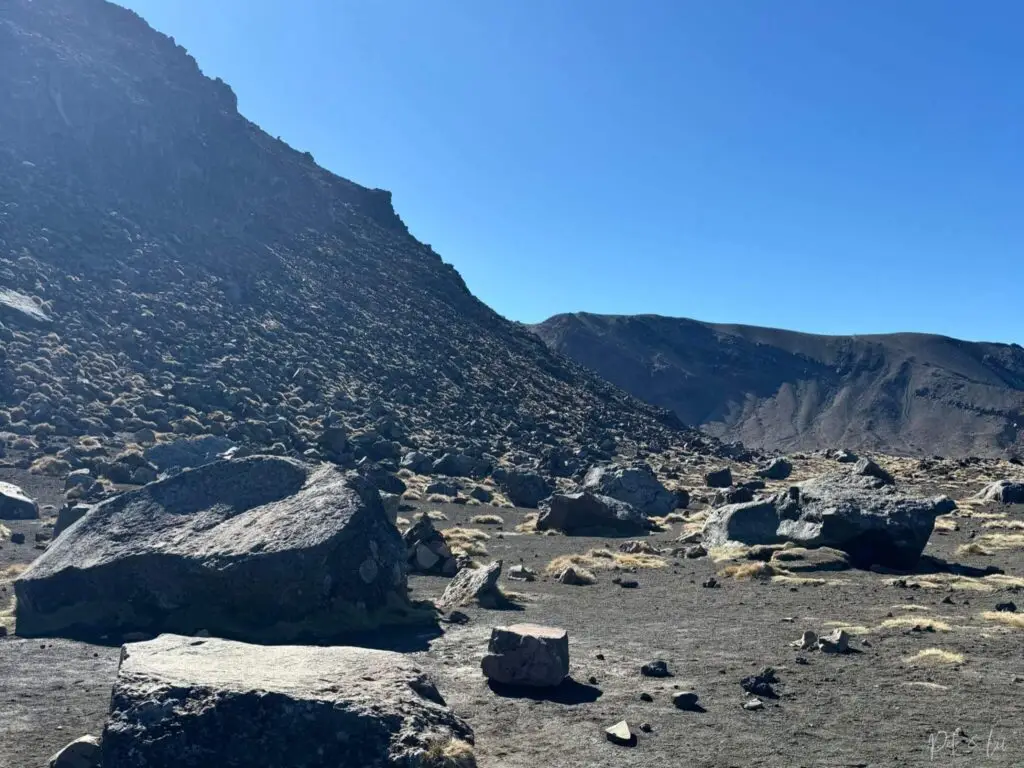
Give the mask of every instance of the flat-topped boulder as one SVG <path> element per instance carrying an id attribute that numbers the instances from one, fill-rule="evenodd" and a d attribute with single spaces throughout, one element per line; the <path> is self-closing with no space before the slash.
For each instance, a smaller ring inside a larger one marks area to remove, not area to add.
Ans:
<path id="1" fill-rule="evenodd" d="M 488 647 L 488 654 L 482 659 L 482 671 L 489 680 L 500 684 L 535 687 L 553 687 L 559 685 L 569 673 L 569 648 L 567 631 L 559 628 L 526 623 L 493 628 Z"/>
<path id="2" fill-rule="evenodd" d="M 18 633 L 27 636 L 56 635 L 117 638 L 128 632 L 192 634 L 202 628 L 218 636 L 264 642 L 329 638 L 403 619 L 407 608 L 405 552 L 401 537 L 384 512 L 378 491 L 365 481 L 332 465 L 311 466 L 291 459 L 264 456 L 214 462 L 150 484 L 93 506 L 83 518 L 63 532 L 16 582 Z"/>
<path id="3" fill-rule="evenodd" d="M 349 647 L 261 646 L 218 639 L 163 635 L 152 641 L 125 645 L 112 696 L 109 716 L 102 738 L 103 766 L 202 768 L 219 765 L 264 768 L 299 766 L 306 768 L 403 768 L 428 764 L 423 759 L 432 746 L 456 739 L 472 743 L 472 728 L 450 711 L 432 680 L 406 656 L 397 653 Z"/>

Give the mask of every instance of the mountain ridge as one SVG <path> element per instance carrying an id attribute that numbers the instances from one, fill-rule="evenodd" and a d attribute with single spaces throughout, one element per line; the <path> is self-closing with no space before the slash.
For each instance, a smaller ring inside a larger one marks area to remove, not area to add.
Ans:
<path id="1" fill-rule="evenodd" d="M 550 346 L 645 400 L 673 410 L 687 423 L 698 424 L 718 438 L 739 440 L 752 447 L 781 450 L 812 450 L 842 445 L 852 448 L 913 455 L 950 454 L 1011 455 L 1024 451 L 1024 348 L 1013 344 L 964 341 L 947 336 L 909 332 L 891 334 L 827 335 L 651 315 L 602 315 L 569 312 L 529 327 Z"/>

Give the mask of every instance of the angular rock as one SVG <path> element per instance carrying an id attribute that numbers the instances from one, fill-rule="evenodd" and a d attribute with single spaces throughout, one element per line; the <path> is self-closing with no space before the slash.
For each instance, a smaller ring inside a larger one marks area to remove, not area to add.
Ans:
<path id="1" fill-rule="evenodd" d="M 849 634 L 844 630 L 837 628 L 828 635 L 818 638 L 818 648 L 821 652 L 828 653 L 847 653 L 849 649 Z"/>
<path id="2" fill-rule="evenodd" d="M 764 545 L 777 543 L 781 541 L 777 533 L 779 522 L 778 512 L 773 501 L 756 501 L 742 504 L 730 505 L 714 509 L 705 522 L 703 529 L 703 545 L 707 548 L 726 546 L 733 543 L 749 545 Z"/>
<path id="3" fill-rule="evenodd" d="M 491 474 L 514 506 L 526 508 L 537 508 L 540 501 L 551 495 L 553 487 L 547 480 L 536 471 L 519 468 L 512 468 L 498 467 Z"/>
<path id="4" fill-rule="evenodd" d="M 865 477 L 872 477 L 881 481 L 885 485 L 894 485 L 895 481 L 891 474 L 885 470 L 872 460 L 866 457 L 860 459 L 854 466 L 853 474 Z"/>
<path id="5" fill-rule="evenodd" d="M 66 530 L 15 583 L 19 635 L 118 636 L 130 632 L 191 634 L 202 627 L 219 636 L 276 642 L 297 638 L 326 638 L 400 619 L 407 608 L 403 541 L 384 513 L 378 493 L 359 478 L 331 465 L 309 466 L 293 460 L 266 456 L 210 463 L 97 504 L 83 519 Z"/>
<path id="6" fill-rule="evenodd" d="M 726 505 L 747 503 L 754 500 L 754 495 L 751 489 L 745 486 L 735 486 L 717 491 L 711 505 L 715 507 Z"/>
<path id="7" fill-rule="evenodd" d="M 453 497 L 458 495 L 461 489 L 459 485 L 448 481 L 438 480 L 430 483 L 426 488 L 426 494 L 436 494 Z"/>
<path id="8" fill-rule="evenodd" d="M 620 500 L 583 491 L 571 494 L 555 494 L 550 497 L 547 508 L 542 508 L 537 523 L 537 530 L 559 530 L 570 535 L 582 535 L 605 532 L 617 535 L 633 535 L 649 531 L 654 525 L 645 515 L 629 504 Z"/>
<path id="9" fill-rule="evenodd" d="M 472 477 L 477 478 L 485 476 L 490 468 L 485 461 L 466 455 L 450 453 L 446 453 L 431 466 L 431 474 L 443 475 L 454 477 Z"/>
<path id="10" fill-rule="evenodd" d="M 1024 504 L 1024 480 L 1000 480 L 987 486 L 978 493 L 975 498 L 988 502 L 1008 504 Z"/>
<path id="11" fill-rule="evenodd" d="M 793 468 L 792 464 L 787 459 L 780 457 L 775 457 L 757 471 L 757 476 L 770 480 L 785 480 L 791 475 Z"/>
<path id="12" fill-rule="evenodd" d="M 77 469 L 70 472 L 65 479 L 64 487 L 65 491 L 75 488 L 80 487 L 87 490 L 97 482 L 92 476 L 89 469 L 85 468 L 83 469 Z"/>
<path id="13" fill-rule="evenodd" d="M 439 608 L 446 611 L 476 603 L 484 607 L 495 607 L 504 599 L 498 587 L 498 582 L 502 569 L 502 561 L 498 560 L 484 567 L 476 568 L 462 568 L 453 578 L 436 604 Z"/>
<path id="14" fill-rule="evenodd" d="M 709 472 L 704 475 L 705 484 L 711 488 L 727 488 L 733 485 L 732 470 L 728 467 L 718 469 Z"/>
<path id="15" fill-rule="evenodd" d="M 153 445 L 145 449 L 142 456 L 159 471 L 164 472 L 175 468 L 184 469 L 198 467 L 219 460 L 223 454 L 235 447 L 235 443 L 227 438 L 210 435 L 205 435 L 200 437 L 180 439 Z"/>
<path id="16" fill-rule="evenodd" d="M 664 516 L 675 509 L 679 499 L 660 483 L 650 466 L 645 463 L 627 467 L 597 467 L 590 470 L 585 477 L 582 490 L 598 495 L 607 496 L 626 503 L 637 509 L 642 514 L 648 516 Z"/>
<path id="17" fill-rule="evenodd" d="M 592 574 L 584 569 L 569 565 L 555 578 L 558 582 L 565 585 L 578 586 L 585 586 L 593 584 L 595 580 Z"/>
<path id="18" fill-rule="evenodd" d="M 682 710 L 692 711 L 699 709 L 699 697 L 697 693 L 692 691 L 680 691 L 672 695 L 672 700 L 675 707 Z"/>
<path id="19" fill-rule="evenodd" d="M 382 506 L 388 519 L 392 524 L 396 524 L 401 503 L 401 496 L 398 494 L 384 492 L 380 492 Z"/>
<path id="20" fill-rule="evenodd" d="M 454 575 L 457 570 L 456 561 L 444 537 L 435 527 L 427 514 L 423 513 L 402 535 L 403 542 L 406 549 L 406 560 L 411 571 L 427 574 Z"/>
<path id="21" fill-rule="evenodd" d="M 433 463 L 432 459 L 424 453 L 417 451 L 409 451 L 403 457 L 400 463 L 401 468 L 409 470 L 416 474 L 424 474 L 429 472 Z"/>
<path id="22" fill-rule="evenodd" d="M 102 759 L 100 742 L 98 738 L 90 735 L 86 735 L 69 743 L 49 759 L 48 764 L 49 768 L 100 768 Z"/>
<path id="23" fill-rule="evenodd" d="M 57 537 L 74 523 L 86 515 L 92 506 L 84 504 L 65 504 L 58 512 L 57 519 L 53 531 L 53 538 Z"/>
<path id="24" fill-rule="evenodd" d="M 818 644 L 818 635 L 812 630 L 805 630 L 802 634 L 800 639 L 791 643 L 796 649 L 807 651 L 816 649 Z"/>
<path id="25" fill-rule="evenodd" d="M 612 743 L 622 746 L 635 746 L 637 742 L 637 737 L 631 730 L 627 722 L 623 720 L 605 729 L 606 737 Z"/>
<path id="26" fill-rule="evenodd" d="M 666 661 L 659 659 L 644 664 L 640 671 L 642 676 L 653 678 L 667 678 L 673 676 Z"/>
<path id="27" fill-rule="evenodd" d="M 0 482 L 0 519 L 12 520 L 35 519 L 39 516 L 38 504 L 24 493 L 21 488 L 13 484 L 5 482 Z"/>
<path id="28" fill-rule="evenodd" d="M 554 687 L 559 685 L 569 673 L 569 654 L 568 633 L 562 629 L 532 624 L 493 627 L 487 654 L 482 661 L 482 671 L 486 678 L 497 683 L 520 686 L 541 687 Z"/>
<path id="29" fill-rule="evenodd" d="M 536 577 L 536 573 L 531 569 L 520 563 L 509 569 L 507 573 L 507 577 L 509 580 L 513 580 L 529 582 L 535 581 Z"/>
<path id="30" fill-rule="evenodd" d="M 114 685 L 108 721 L 102 737 L 103 766 L 174 766 L 178 768 L 208 768 L 213 765 L 276 768 L 287 766 L 362 768 L 418 765 L 433 742 L 453 738 L 473 742 L 471 727 L 451 712 L 430 678 L 403 654 L 352 647 L 260 646 L 224 640 L 164 635 L 152 641 L 126 645 Z"/>

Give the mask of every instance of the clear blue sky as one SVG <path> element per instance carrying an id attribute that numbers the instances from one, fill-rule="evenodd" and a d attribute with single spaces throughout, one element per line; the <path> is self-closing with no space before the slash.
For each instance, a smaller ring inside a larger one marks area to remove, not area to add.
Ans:
<path id="1" fill-rule="evenodd" d="M 191 51 L 206 73 L 231 83 L 245 115 L 347 179 L 393 191 L 397 210 L 416 235 L 456 266 L 476 295 L 507 317 L 532 323 L 557 312 L 654 313 L 836 333 L 920 330 L 976 339 L 1024 342 L 1024 3 L 1014 0 L 428 0 L 127 0 L 126 4 Z"/>

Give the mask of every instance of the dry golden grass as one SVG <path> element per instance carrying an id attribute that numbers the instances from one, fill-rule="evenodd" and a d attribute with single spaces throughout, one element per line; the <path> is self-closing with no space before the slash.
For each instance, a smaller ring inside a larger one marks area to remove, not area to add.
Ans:
<path id="1" fill-rule="evenodd" d="M 448 520 L 447 515 L 439 510 L 431 510 L 427 512 L 428 519 L 435 521 L 444 521 Z"/>
<path id="2" fill-rule="evenodd" d="M 949 515 L 947 515 L 936 518 L 934 529 L 937 531 L 953 531 L 957 529 L 958 524 L 955 518 Z"/>
<path id="3" fill-rule="evenodd" d="M 822 586 L 832 583 L 836 585 L 843 583 L 838 580 L 830 582 L 825 579 L 819 578 L 803 577 L 791 575 L 776 575 L 771 578 L 772 583 L 774 583 L 791 586 Z"/>
<path id="4" fill-rule="evenodd" d="M 904 663 L 917 666 L 932 666 L 946 664 L 952 664 L 956 665 L 965 663 L 965 658 L 962 654 L 937 648 L 929 648 L 920 651 L 914 655 L 904 658 Z"/>
<path id="5" fill-rule="evenodd" d="M 33 462 L 29 470 L 32 474 L 43 475 L 53 477 L 59 477 L 65 475 L 71 471 L 71 464 L 68 462 L 53 456 L 43 456 Z"/>
<path id="6" fill-rule="evenodd" d="M 708 555 L 714 563 L 740 560 L 745 560 L 750 548 L 744 545 L 729 545 L 731 546 L 713 547 L 708 551 Z"/>
<path id="7" fill-rule="evenodd" d="M 515 527 L 515 531 L 522 533 L 531 533 L 536 532 L 536 525 L 539 517 L 539 513 L 528 513 L 525 517 L 523 522 L 516 526 Z"/>
<path id="8" fill-rule="evenodd" d="M 483 531 L 478 529 L 455 527 L 441 530 L 441 533 L 448 541 L 460 539 L 471 541 L 484 541 L 489 539 L 490 535 Z"/>
<path id="9" fill-rule="evenodd" d="M 981 618 L 986 620 L 1003 624 L 1010 627 L 1024 629 L 1024 614 L 998 611 L 986 611 L 981 614 Z"/>
<path id="10" fill-rule="evenodd" d="M 13 581 L 30 566 L 28 564 L 20 563 L 16 564 L 12 564 L 4 568 L 0 569 L 0 583 L 5 583 Z"/>
<path id="11" fill-rule="evenodd" d="M 400 478 L 404 480 L 408 480 L 414 477 L 415 475 L 412 471 L 406 468 L 402 468 L 395 474 Z"/>
<path id="12" fill-rule="evenodd" d="M 982 545 L 980 542 L 974 541 L 957 548 L 956 553 L 959 556 L 965 556 L 976 555 L 985 556 L 992 555 L 993 551 Z"/>
<path id="13" fill-rule="evenodd" d="M 932 611 L 930 607 L 914 604 L 901 604 L 892 606 L 892 610 L 907 611 Z"/>
<path id="14" fill-rule="evenodd" d="M 989 520 L 983 523 L 983 527 L 988 529 L 1024 530 L 1024 521 L 1016 520 Z"/>
<path id="15" fill-rule="evenodd" d="M 465 554 L 471 556 L 485 556 L 489 553 L 482 543 L 491 537 L 481 530 L 454 527 L 440 531 L 454 555 Z"/>
<path id="16" fill-rule="evenodd" d="M 885 619 L 876 629 L 911 629 L 918 627 L 925 631 L 947 632 L 952 630 L 951 625 L 941 620 L 929 617 L 919 616 L 899 616 Z"/>
<path id="17" fill-rule="evenodd" d="M 727 566 L 718 572 L 718 576 L 725 578 L 733 578 L 739 580 L 755 579 L 760 580 L 767 580 L 783 576 L 790 576 L 791 574 L 769 563 L 758 561 L 739 563 Z"/>
<path id="18" fill-rule="evenodd" d="M 832 629 L 840 629 L 855 636 L 870 634 L 871 630 L 868 626 L 850 624 L 846 622 L 838 621 L 827 621 L 822 624 Z"/>
<path id="19" fill-rule="evenodd" d="M 992 550 L 1001 551 L 1024 549 L 1024 533 L 992 533 L 983 535 L 981 538 L 982 545 Z"/>
<path id="20" fill-rule="evenodd" d="M 903 682 L 902 685 L 908 687 L 923 688 L 932 691 L 948 691 L 950 686 L 947 686 L 931 682 L 921 681 L 911 681 L 909 682 Z"/>
<path id="21" fill-rule="evenodd" d="M 1024 588 L 1024 579 L 1006 574 L 994 574 L 979 578 L 950 574 L 937 573 L 918 577 L 903 577 L 895 579 L 889 579 L 886 583 L 891 586 L 899 584 L 910 586 L 916 586 L 926 589 L 939 589 L 949 591 L 969 591 L 986 593 L 1005 588 Z"/>
<path id="22" fill-rule="evenodd" d="M 465 501 L 467 506 L 474 507 L 481 506 L 481 502 L 474 498 L 469 498 Z"/>
<path id="23" fill-rule="evenodd" d="M 584 554 L 564 555 L 554 558 L 545 568 L 545 572 L 549 575 L 554 576 L 562 572 L 570 565 L 578 570 L 582 568 L 590 570 L 618 570 L 660 568 L 667 566 L 667 561 L 662 557 L 646 554 L 633 554 L 619 553 L 604 549 L 593 549 Z"/>
<path id="24" fill-rule="evenodd" d="M 594 573 L 581 566 L 573 565 L 573 569 L 576 575 L 576 585 L 591 585 L 596 583 L 597 579 Z"/>
<path id="25" fill-rule="evenodd" d="M 411 524 L 409 519 L 399 516 L 396 520 L 396 527 L 402 527 L 408 526 Z"/>
<path id="26" fill-rule="evenodd" d="M 472 748 L 466 742 L 452 738 L 445 740 L 439 740 L 430 744 L 423 758 L 423 768 L 477 768 L 477 763 Z"/>
<path id="27" fill-rule="evenodd" d="M 477 515 L 472 517 L 470 521 L 472 524 L 483 525 L 504 525 L 504 520 L 501 516 L 493 514 L 485 514 L 483 515 Z"/>
<path id="28" fill-rule="evenodd" d="M 991 584 L 999 588 L 1024 589 L 1024 578 L 1007 574 L 993 574 L 983 577 L 983 581 Z"/>
<path id="29" fill-rule="evenodd" d="M 421 501 L 422 497 L 421 494 L 411 490 L 406 490 L 402 495 L 401 499 L 408 501 Z"/>
<path id="30" fill-rule="evenodd" d="M 450 497 L 437 493 L 433 493 L 427 496 L 427 501 L 430 503 L 447 503 L 451 501 Z"/>
<path id="31" fill-rule="evenodd" d="M 11 530 L 6 526 L 0 523 L 0 543 L 3 543 L 9 541 L 12 534 Z"/>

